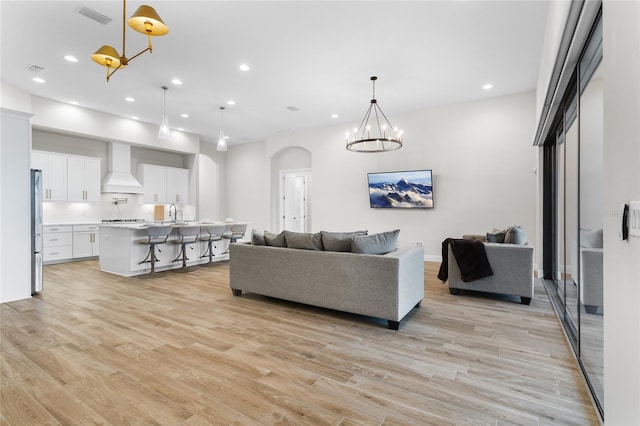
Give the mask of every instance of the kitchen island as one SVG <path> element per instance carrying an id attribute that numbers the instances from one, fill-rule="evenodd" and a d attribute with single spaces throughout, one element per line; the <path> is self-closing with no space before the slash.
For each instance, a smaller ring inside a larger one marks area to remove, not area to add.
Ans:
<path id="1" fill-rule="evenodd" d="M 219 222 L 211 223 L 190 222 L 185 223 L 109 223 L 100 225 L 100 246 L 99 263 L 102 271 L 129 277 L 150 273 L 151 268 L 150 263 L 140 263 L 147 255 L 149 251 L 149 245 L 137 243 L 149 237 L 145 229 L 151 226 L 171 225 L 173 229 L 167 240 L 177 239 L 178 227 L 198 225 L 204 228 L 213 224 L 220 224 L 231 225 L 227 223 Z M 160 271 L 181 268 L 183 263 L 181 259 L 174 261 L 180 252 L 180 245 L 167 243 L 156 247 L 156 256 L 158 260 L 155 264 L 156 271 Z M 206 263 L 210 260 L 208 256 L 202 257 L 207 249 L 207 242 L 198 241 L 190 246 L 194 249 L 187 248 L 187 267 Z M 229 240 L 225 238 L 215 244 L 213 262 L 229 260 L 227 251 Z"/>

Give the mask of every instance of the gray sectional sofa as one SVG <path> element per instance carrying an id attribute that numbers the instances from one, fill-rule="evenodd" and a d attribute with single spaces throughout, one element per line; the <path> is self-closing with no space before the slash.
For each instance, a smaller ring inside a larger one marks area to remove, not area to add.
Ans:
<path id="1" fill-rule="evenodd" d="M 399 248 L 387 254 L 367 254 L 347 252 L 312 250 L 245 244 L 233 244 L 230 248 L 230 287 L 234 295 L 239 296 L 244 291 L 305 304 L 357 314 L 381 318 L 387 320 L 390 329 L 397 330 L 400 322 L 414 307 L 418 307 L 424 296 L 424 256 L 422 247 L 409 247 Z"/>

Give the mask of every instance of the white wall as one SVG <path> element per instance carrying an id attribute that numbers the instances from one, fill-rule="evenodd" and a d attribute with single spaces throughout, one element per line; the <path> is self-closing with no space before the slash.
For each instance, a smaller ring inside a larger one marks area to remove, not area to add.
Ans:
<path id="1" fill-rule="evenodd" d="M 542 113 L 549 83 L 557 57 L 562 35 L 570 9 L 571 1 L 556 1 L 549 2 L 545 33 L 541 54 L 536 97 L 536 120 L 539 121 Z"/>
<path id="2" fill-rule="evenodd" d="M 226 154 L 216 151 L 216 145 L 209 143 L 202 142 L 200 146 L 199 165 L 199 177 L 197 185 L 198 199 L 198 210 L 197 217 L 201 219 L 221 220 L 227 218 L 227 206 L 222 202 L 226 197 L 226 189 L 223 181 L 226 171 Z"/>
<path id="3" fill-rule="evenodd" d="M 222 204 L 226 206 L 226 217 L 232 218 L 236 220 L 249 222 L 248 229 L 270 229 L 270 191 L 271 187 L 269 169 L 270 160 L 266 153 L 267 144 L 263 141 L 229 147 L 226 157 L 226 184 L 227 192 Z"/>
<path id="4" fill-rule="evenodd" d="M 158 126 L 135 120 L 83 108 L 34 96 L 32 96 L 31 101 L 34 115 L 32 122 L 34 127 L 42 129 L 52 129 L 59 133 L 67 133 L 98 140 L 123 142 L 131 145 L 176 152 L 196 154 L 199 150 L 199 137 L 185 132 L 172 131 L 172 138 L 168 140 L 159 140 L 157 136 Z"/>
<path id="5" fill-rule="evenodd" d="M 605 422 L 611 425 L 640 425 L 640 238 L 632 237 L 627 241 L 622 241 L 617 237 L 620 220 L 618 212 L 621 203 L 640 199 L 640 49 L 640 2 L 605 1 L 603 5 L 604 105 L 604 174 L 605 178 L 604 267 L 604 329 L 605 343 L 604 352 Z"/>
<path id="6" fill-rule="evenodd" d="M 32 108 L 31 103 L 31 96 L 27 93 L 1 80 L 0 81 L 0 107 L 16 111 L 30 113 Z"/>
<path id="7" fill-rule="evenodd" d="M 30 114 L 13 111 L 3 108 L 0 112 L 1 119 L 0 128 L 0 233 L 2 237 L 0 241 L 0 303 L 27 298 L 31 296 L 31 261 L 30 194 L 30 167 L 31 133 Z"/>
<path id="8" fill-rule="evenodd" d="M 535 96 L 532 92 L 435 108 L 389 118 L 406 131 L 404 148 L 394 152 L 375 154 L 352 153 L 346 150 L 344 140 L 345 129 L 352 128 L 353 124 L 344 126 L 298 132 L 269 138 L 267 142 L 231 147 L 228 154 L 228 181 L 230 214 L 238 219 L 254 221 L 253 227 L 258 229 L 275 223 L 270 206 L 272 192 L 270 161 L 274 154 L 289 146 L 299 146 L 311 151 L 313 182 L 312 231 L 326 230 L 339 231 L 366 229 L 371 233 L 400 228 L 400 245 L 415 240 L 423 241 L 428 259 L 440 260 L 442 240 L 448 237 L 458 237 L 465 233 L 481 233 L 517 224 L 526 228 L 535 247 L 536 176 L 532 171 L 537 165 L 537 150 L 531 146 L 535 112 Z M 373 210 L 368 205 L 367 172 L 419 169 L 433 168 L 435 209 L 429 210 Z M 256 197 L 265 205 L 259 211 L 255 207 Z"/>

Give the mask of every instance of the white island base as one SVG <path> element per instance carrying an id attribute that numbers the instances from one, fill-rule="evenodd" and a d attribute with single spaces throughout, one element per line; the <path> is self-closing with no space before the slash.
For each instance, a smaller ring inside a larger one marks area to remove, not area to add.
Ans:
<path id="1" fill-rule="evenodd" d="M 129 277 L 151 273 L 151 263 L 140 263 L 147 255 L 150 247 L 136 242 L 148 237 L 146 231 L 148 225 L 116 224 L 100 225 L 100 246 L 99 263 L 102 271 Z M 157 246 L 155 251 L 157 259 L 155 266 L 156 272 L 182 268 L 182 257 L 174 262 L 180 251 L 180 245 L 167 243 Z M 187 256 L 187 266 L 194 266 L 210 262 L 208 257 L 200 257 L 207 251 L 207 242 L 198 241 L 186 248 Z M 215 243 L 213 262 L 225 261 L 229 259 L 228 253 L 222 254 L 228 249 L 229 240 L 224 239 Z M 167 241 L 177 238 L 177 230 L 173 229 Z M 181 225 L 174 225 L 175 229 Z"/>

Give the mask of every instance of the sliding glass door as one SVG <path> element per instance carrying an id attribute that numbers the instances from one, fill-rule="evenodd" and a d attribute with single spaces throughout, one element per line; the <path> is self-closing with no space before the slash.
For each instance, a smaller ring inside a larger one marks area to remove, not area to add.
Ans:
<path id="1" fill-rule="evenodd" d="M 562 105 L 554 122 L 554 128 L 544 145 L 544 228 L 543 232 L 545 285 L 585 376 L 599 409 L 603 414 L 603 283 L 603 225 L 604 203 L 603 168 L 603 98 L 601 68 L 602 56 L 602 39 L 601 24 L 599 19 L 595 25 L 562 99 Z"/>

